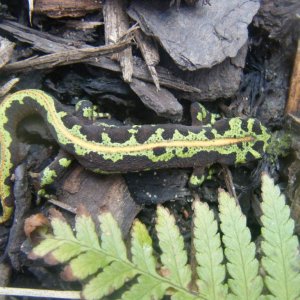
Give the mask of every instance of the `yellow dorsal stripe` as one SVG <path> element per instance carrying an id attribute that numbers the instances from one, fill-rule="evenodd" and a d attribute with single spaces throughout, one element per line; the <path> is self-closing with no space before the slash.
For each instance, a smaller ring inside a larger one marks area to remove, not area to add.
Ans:
<path id="1" fill-rule="evenodd" d="M 146 144 L 142 144 L 123 146 L 113 146 L 105 145 L 91 141 L 86 141 L 70 132 L 68 128 L 63 123 L 61 119 L 57 116 L 57 112 L 55 108 L 53 98 L 41 91 L 35 90 L 25 90 L 14 94 L 13 96 L 19 99 L 18 94 L 23 98 L 25 96 L 35 99 L 40 99 L 43 105 L 50 115 L 53 122 L 52 127 L 53 125 L 58 134 L 64 136 L 69 142 L 89 151 L 103 153 L 123 153 L 138 152 L 150 150 L 157 148 L 182 148 L 186 147 L 191 148 L 199 148 L 222 147 L 240 143 L 254 141 L 254 137 L 249 136 L 238 138 L 223 138 L 203 141 L 199 140 L 189 141 L 175 141 L 177 140 L 162 141 Z M 11 101 L 11 96 L 8 96 L 2 104 L 7 101 Z"/>

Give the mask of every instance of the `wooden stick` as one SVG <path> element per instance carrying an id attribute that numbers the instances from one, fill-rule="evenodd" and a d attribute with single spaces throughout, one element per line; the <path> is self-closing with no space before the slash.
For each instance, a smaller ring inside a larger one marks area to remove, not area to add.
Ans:
<path id="1" fill-rule="evenodd" d="M 130 41 L 126 41 L 112 45 L 103 46 L 78 49 L 69 50 L 46 55 L 27 59 L 25 60 L 9 64 L 8 64 L 2 68 L 2 71 L 12 71 L 17 72 L 26 70 L 31 71 L 34 69 L 43 69 L 83 62 L 88 61 L 92 58 L 114 53 L 118 52 L 123 50 L 130 45 Z"/>
<path id="2" fill-rule="evenodd" d="M 52 290 L 32 289 L 22 288 L 18 288 L 0 287 L 0 295 L 5 295 L 24 296 L 28 296 L 32 297 L 45 298 L 45 297 L 50 298 L 73 299 L 80 299 L 80 292 L 78 291 L 70 291 Z"/>
<path id="3" fill-rule="evenodd" d="M 298 45 L 295 59 L 294 64 L 293 72 L 292 74 L 290 87 L 288 100 L 286 106 L 285 113 L 286 115 L 291 114 L 297 114 L 297 112 L 300 112 L 300 40 L 298 40 Z"/>

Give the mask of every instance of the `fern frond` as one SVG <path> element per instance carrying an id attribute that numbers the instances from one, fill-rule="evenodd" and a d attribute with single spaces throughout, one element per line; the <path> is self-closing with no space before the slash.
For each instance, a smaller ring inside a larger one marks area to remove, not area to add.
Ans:
<path id="1" fill-rule="evenodd" d="M 98 275 L 89 282 L 84 288 L 82 293 L 85 299 L 101 299 L 102 297 L 111 293 L 115 290 L 123 286 L 125 282 L 129 279 L 133 278 L 137 273 L 135 269 L 129 264 L 124 263 L 115 261 L 117 262 L 113 262 L 108 266 Z"/>
<path id="2" fill-rule="evenodd" d="M 103 268 L 109 264 L 112 260 L 112 258 L 106 255 L 100 251 L 94 251 L 90 250 L 84 253 L 83 253 L 70 261 L 69 266 L 76 278 L 82 280 L 86 278 L 90 275 L 94 274 L 101 268 Z"/>
<path id="3" fill-rule="evenodd" d="M 226 274 L 225 267 L 222 263 L 224 258 L 221 243 L 220 235 L 218 232 L 218 226 L 213 213 L 209 208 L 207 204 L 196 200 L 194 203 L 194 245 L 196 252 L 196 259 L 198 264 L 197 273 L 199 277 L 199 281 L 197 282 L 199 289 L 206 299 L 217 300 L 222 299 L 226 299 L 228 289 L 226 284 L 223 284 Z"/>
<path id="4" fill-rule="evenodd" d="M 163 264 L 164 268 L 164 272 L 167 278 L 176 283 L 179 287 L 187 288 L 187 287 L 191 280 L 191 271 L 190 267 L 187 263 L 187 254 L 184 248 L 184 243 L 183 238 L 175 222 L 174 216 L 170 215 L 169 211 L 161 206 L 158 206 L 157 211 L 157 222 L 156 226 L 157 234 L 159 241 L 159 245 L 162 251 L 161 260 Z"/>
<path id="5" fill-rule="evenodd" d="M 38 255 L 39 257 L 43 257 L 52 251 L 63 245 L 65 242 L 64 240 L 60 240 L 55 238 L 52 238 L 52 235 L 47 235 L 43 241 L 41 242 L 36 246 L 35 247 L 33 253 L 34 255 Z"/>
<path id="6" fill-rule="evenodd" d="M 85 244 L 90 245 L 92 248 L 100 250 L 100 246 L 98 236 L 96 230 L 95 225 L 92 219 L 89 215 L 85 215 L 84 214 L 76 216 L 75 228 L 76 232 L 76 239 L 82 243 Z"/>
<path id="7" fill-rule="evenodd" d="M 236 205 L 234 198 L 230 197 L 227 192 L 221 191 L 219 195 L 219 208 L 220 212 L 221 228 L 224 235 L 222 239 L 225 246 L 225 255 L 228 261 L 227 266 L 228 272 L 231 277 L 228 281 L 229 287 L 232 293 L 229 298 L 238 299 L 257 299 L 261 293 L 263 286 L 262 278 L 258 274 L 259 263 L 255 257 L 255 246 L 253 242 L 251 242 L 251 235 L 249 229 L 246 225 L 246 218 L 242 213 L 240 207 Z"/>
<path id="8" fill-rule="evenodd" d="M 265 281 L 271 295 L 261 295 L 263 284 L 262 279 L 258 274 L 258 262 L 255 257 L 255 246 L 251 239 L 250 232 L 246 225 L 246 219 L 232 197 L 220 191 L 219 200 L 221 227 L 223 234 L 222 240 L 225 248 L 226 265 L 230 279 L 225 283 L 225 267 L 222 263 L 224 259 L 217 222 L 207 204 L 195 202 L 194 229 L 194 245 L 197 264 L 195 278 L 199 291 L 191 290 L 196 288 L 191 278 L 192 276 L 187 254 L 184 248 L 184 241 L 176 224 L 174 216 L 170 215 L 169 211 L 160 206 L 157 210 L 157 220 L 156 229 L 160 248 L 162 252 L 159 265 L 154 254 L 151 238 L 144 224 L 135 220 L 132 230 L 131 253 L 128 253 L 117 223 L 110 213 L 103 213 L 99 216 L 101 233 L 99 238 L 91 217 L 87 215 L 76 216 L 75 233 L 62 217 L 55 216 L 52 220 L 53 234 L 49 234 L 33 251 L 34 256 L 42 257 L 49 256 L 55 262 L 68 262 L 63 274 L 67 280 L 79 279 L 84 280 L 83 297 L 87 299 L 99 299 L 110 294 L 130 280 L 129 289 L 122 294 L 122 300 L 140 299 L 144 300 L 161 299 L 167 294 L 173 300 L 208 299 L 300 299 L 299 244 L 297 239 L 293 234 L 294 224 L 290 217 L 290 212 L 279 190 L 269 178 L 264 175 L 262 184 L 263 198 L 262 209 L 264 214 L 262 218 L 263 225 L 262 232 L 263 237 L 262 248 L 264 255 L 261 262 L 267 273 Z"/>
<path id="9" fill-rule="evenodd" d="M 278 186 L 275 186 L 273 181 L 268 175 L 262 175 L 262 202 L 261 206 L 263 213 L 261 220 L 263 224 L 262 233 L 263 241 L 261 246 L 265 256 L 262 259 L 262 265 L 268 274 L 265 278 L 265 282 L 270 292 L 278 299 L 300 299 L 300 284 L 299 261 L 299 243 L 297 237 L 293 235 L 294 227 L 294 222 L 290 217 L 290 209 L 285 203 L 285 197 L 281 194 Z"/>
<path id="10" fill-rule="evenodd" d="M 57 262 L 62 263 L 67 261 L 73 257 L 77 256 L 83 251 L 80 246 L 76 244 L 76 239 L 70 226 L 66 222 L 63 218 L 54 217 L 51 221 L 51 225 L 53 230 L 53 232 L 56 238 L 54 239 L 48 235 L 48 238 L 42 241 L 35 249 L 39 256 L 45 256 L 47 253 L 52 252 L 52 256 L 56 259 Z"/>
<path id="11" fill-rule="evenodd" d="M 157 271 L 158 266 L 153 254 L 152 241 L 146 228 L 143 224 L 138 221 L 135 222 L 132 230 L 132 241 L 131 246 L 132 258 L 131 262 L 127 257 L 127 251 L 119 228 L 116 221 L 113 218 L 110 213 L 104 213 L 100 216 L 101 240 L 101 244 L 96 232 L 95 226 L 90 216 L 83 215 L 77 216 L 75 226 L 76 232 L 75 236 L 67 223 L 62 218 L 53 218 L 51 222 L 55 228 L 53 228 L 54 235 L 50 235 L 36 247 L 34 248 L 33 253 L 37 256 L 45 256 L 48 252 L 58 262 L 70 261 L 63 274 L 65 279 L 87 279 L 88 276 L 93 275 L 84 287 L 82 294 L 85 299 L 99 299 L 106 295 L 123 286 L 125 282 L 134 278 L 135 280 L 128 291 L 123 294 L 123 299 L 161 299 L 168 290 L 179 299 L 199 299 L 198 295 L 196 295 L 189 291 L 187 287 L 184 288 L 174 281 L 172 277 L 165 276 L 165 272 L 162 270 L 163 276 Z M 178 268 L 184 267 L 182 270 L 177 270 L 180 276 L 188 274 L 185 285 L 190 281 L 190 270 L 187 264 L 187 256 L 183 248 L 183 241 L 181 236 L 181 247 L 174 252 L 177 256 Z M 179 234 L 178 228 L 176 226 L 177 233 L 173 237 L 178 238 Z M 172 246 L 164 245 L 164 250 Z M 174 244 L 174 239 L 168 241 Z M 170 226 L 170 219 L 166 221 Z M 173 225 L 176 223 L 173 218 Z M 60 231 L 65 229 L 65 233 Z M 173 227 L 171 233 L 175 230 Z"/>
<path id="12" fill-rule="evenodd" d="M 133 225 L 132 234 L 131 250 L 132 256 L 132 262 L 140 269 L 150 274 L 156 274 L 156 261 L 153 255 L 152 240 L 147 230 L 145 225 L 140 222 L 141 221 L 136 220 Z"/>
<path id="13" fill-rule="evenodd" d="M 53 230 L 54 235 L 58 238 L 65 240 L 75 241 L 76 239 L 74 235 L 73 231 L 70 225 L 61 217 L 53 217 L 51 221 L 51 225 Z"/>
<path id="14" fill-rule="evenodd" d="M 136 299 L 143 300 L 160 299 L 164 296 L 166 289 L 170 286 L 158 279 L 153 278 L 149 276 L 146 276 L 142 275 L 138 277 L 138 284 L 133 285 L 131 289 L 123 294 L 122 299 L 125 300 L 129 300 Z"/>
<path id="15" fill-rule="evenodd" d="M 122 234 L 119 227 L 117 223 L 110 213 L 106 212 L 101 214 L 101 218 L 99 215 L 99 218 L 101 233 L 102 248 L 108 253 L 112 256 L 118 258 L 122 260 L 127 261 L 127 254 L 126 247 L 122 238 Z"/>

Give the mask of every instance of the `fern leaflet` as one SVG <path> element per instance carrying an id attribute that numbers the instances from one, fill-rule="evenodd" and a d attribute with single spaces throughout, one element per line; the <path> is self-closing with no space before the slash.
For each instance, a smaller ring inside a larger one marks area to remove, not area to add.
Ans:
<path id="1" fill-rule="evenodd" d="M 285 203 L 285 197 L 281 194 L 278 186 L 275 186 L 273 180 L 266 175 L 262 175 L 262 195 L 263 201 L 261 205 L 263 213 L 261 220 L 263 224 L 262 233 L 263 240 L 262 245 L 262 249 L 265 255 L 262 259 L 262 264 L 267 273 L 265 278 L 265 282 L 270 292 L 278 299 L 300 299 L 300 284 L 298 238 L 293 234 L 294 228 L 294 222 L 290 217 L 290 209 Z"/>
<path id="2" fill-rule="evenodd" d="M 184 243 L 182 235 L 181 236 L 179 230 L 175 223 L 175 219 L 167 210 L 160 206 L 158 206 L 157 211 L 157 223 L 156 227 L 157 233 L 159 240 L 159 244 L 162 251 L 161 260 L 164 266 L 166 276 L 180 286 L 184 288 L 190 283 L 191 279 L 191 272 L 190 268 L 187 264 L 187 254 L 184 248 Z"/>
<path id="3" fill-rule="evenodd" d="M 225 255 L 228 261 L 227 266 L 228 272 L 231 277 L 228 281 L 229 287 L 232 293 L 230 296 L 231 299 L 257 299 L 261 293 L 263 286 L 262 278 L 258 274 L 259 263 L 255 257 L 255 246 L 253 242 L 251 242 L 251 235 L 249 229 L 246 225 L 246 218 L 242 213 L 240 207 L 236 205 L 234 198 L 230 197 L 228 193 L 221 191 L 219 195 L 219 205 L 221 224 L 221 228 L 224 235 L 222 239 L 225 246 Z"/>
<path id="4" fill-rule="evenodd" d="M 160 216 L 157 223 L 159 233 L 163 238 L 164 243 L 172 242 L 171 245 L 162 244 L 162 250 L 165 256 L 162 260 L 164 266 L 163 270 L 159 270 L 159 266 L 153 254 L 152 240 L 145 226 L 138 221 L 135 222 L 132 231 L 132 239 L 131 248 L 132 260 L 127 259 L 127 250 L 120 230 L 116 222 L 110 213 L 104 213 L 99 217 L 101 230 L 100 243 L 96 232 L 95 226 L 90 216 L 82 214 L 76 217 L 76 234 L 74 235 L 70 226 L 61 218 L 54 217 L 51 221 L 53 225 L 53 235 L 49 235 L 32 251 L 37 256 L 45 256 L 50 253 L 53 260 L 57 262 L 69 262 L 63 273 L 65 279 L 85 279 L 89 276 L 94 275 L 83 288 L 82 295 L 85 299 L 100 299 L 121 287 L 129 280 L 135 280 L 128 291 L 123 293 L 122 299 L 142 299 L 146 300 L 161 299 L 168 292 L 176 299 L 200 299 L 199 295 L 189 291 L 187 286 L 191 279 L 190 267 L 187 263 L 187 255 L 183 248 L 183 239 L 180 235 L 174 219 L 165 208 L 160 207 Z M 179 284 L 165 269 L 169 267 L 182 280 L 183 285 Z M 167 253 L 168 249 L 175 245 L 175 250 Z M 167 231 L 171 232 L 169 237 Z M 175 258 L 170 256 L 175 254 Z"/>
<path id="5" fill-rule="evenodd" d="M 227 293 L 227 285 L 223 283 L 225 279 L 225 267 L 222 263 L 224 258 L 221 243 L 220 235 L 218 232 L 218 225 L 214 217 L 213 213 L 209 208 L 207 204 L 199 201 L 194 201 L 194 208 L 195 212 L 194 217 L 194 245 L 196 252 L 196 257 L 198 265 L 197 269 L 197 273 L 200 278 L 197 283 L 200 291 L 204 294 L 206 299 L 216 300 L 221 299 L 226 299 Z"/>

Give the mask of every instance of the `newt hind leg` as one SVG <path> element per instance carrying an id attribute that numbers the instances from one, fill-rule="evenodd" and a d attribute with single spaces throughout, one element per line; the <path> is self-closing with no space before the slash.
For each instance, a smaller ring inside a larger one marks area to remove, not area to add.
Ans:
<path id="1" fill-rule="evenodd" d="M 189 180 L 189 187 L 193 189 L 197 189 L 198 188 L 207 180 L 211 180 L 213 176 L 216 172 L 216 170 L 213 165 L 213 167 L 206 168 L 202 167 L 195 168 L 192 173 Z"/>
<path id="2" fill-rule="evenodd" d="M 38 192 L 38 196 L 41 197 L 46 197 L 46 198 L 50 196 L 47 191 L 49 188 L 55 181 L 56 180 L 61 177 L 70 165 L 74 159 L 71 155 L 66 152 L 62 150 L 60 150 L 58 154 L 52 162 L 40 173 L 40 177 L 39 179 L 40 183 L 40 187 Z"/>

